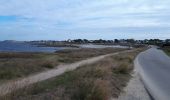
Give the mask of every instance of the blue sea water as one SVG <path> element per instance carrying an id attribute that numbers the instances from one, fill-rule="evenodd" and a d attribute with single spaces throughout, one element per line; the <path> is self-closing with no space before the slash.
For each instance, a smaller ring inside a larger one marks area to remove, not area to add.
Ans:
<path id="1" fill-rule="evenodd" d="M 22 42 L 15 42 L 7 41 L 3 41 L 1 42 L 0 43 L 0 52 L 53 52 L 65 49 L 61 47 L 39 47 L 35 45 L 31 45 L 30 43 Z"/>

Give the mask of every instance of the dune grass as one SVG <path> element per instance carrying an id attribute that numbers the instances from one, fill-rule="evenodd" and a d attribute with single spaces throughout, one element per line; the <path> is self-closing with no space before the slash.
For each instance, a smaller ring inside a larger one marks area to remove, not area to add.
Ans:
<path id="1" fill-rule="evenodd" d="M 73 71 L 69 71 L 65 73 L 64 74 L 42 82 L 38 83 L 17 91 L 15 93 L 7 95 L 7 96 L 0 98 L 2 100 L 54 100 L 107 100 L 112 97 L 118 97 L 118 96 L 122 90 L 126 85 L 131 76 L 130 74 L 133 68 L 133 60 L 135 57 L 141 50 L 137 50 L 139 51 L 132 52 L 127 54 L 128 53 L 124 53 L 114 56 L 108 57 L 100 61 L 93 64 L 82 66 L 77 69 Z"/>
<path id="2" fill-rule="evenodd" d="M 0 53 L 0 79 L 1 81 L 8 80 L 16 78 L 24 77 L 32 73 L 34 73 L 42 71 L 47 69 L 52 68 L 58 64 L 57 60 L 55 58 L 51 60 L 51 59 L 49 58 L 53 56 L 57 58 L 57 55 L 55 56 L 51 54 L 46 54 L 40 53 L 36 54 L 32 53 Z"/>
<path id="3" fill-rule="evenodd" d="M 110 48 L 107 48 L 103 49 L 85 49 L 69 50 L 65 50 L 54 53 L 0 53 L 0 83 L 8 80 L 20 78 L 27 76 L 31 74 L 37 73 L 43 71 L 54 68 L 56 68 L 57 65 L 61 64 L 72 63 L 81 60 L 86 59 L 92 57 L 115 52 L 124 50 L 126 49 L 118 49 Z"/>
<path id="4" fill-rule="evenodd" d="M 170 56 L 170 47 L 165 47 L 163 48 L 162 48 L 165 53 Z"/>

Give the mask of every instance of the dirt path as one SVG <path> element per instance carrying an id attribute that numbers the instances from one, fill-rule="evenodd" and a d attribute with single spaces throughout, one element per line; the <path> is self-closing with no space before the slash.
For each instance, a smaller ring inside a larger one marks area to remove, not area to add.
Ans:
<path id="1" fill-rule="evenodd" d="M 75 63 L 64 65 L 60 65 L 56 67 L 58 68 L 50 70 L 43 72 L 42 72 L 38 74 L 32 75 L 22 79 L 12 81 L 5 83 L 0 86 L 0 96 L 2 96 L 12 92 L 16 90 L 32 84 L 35 83 L 45 80 L 46 80 L 53 77 L 63 74 L 64 72 L 73 70 L 79 67 L 80 66 L 86 65 L 87 64 L 91 64 L 96 62 L 108 56 L 116 55 L 120 53 L 131 52 L 135 50 L 129 50 L 125 51 L 109 54 L 96 57 L 90 58 L 86 60 L 83 60 Z"/>
<path id="2" fill-rule="evenodd" d="M 130 81 L 127 86 L 124 90 L 124 92 L 122 92 L 118 98 L 119 99 L 111 99 L 114 100 L 151 100 L 151 99 L 146 90 L 143 83 L 141 81 L 138 73 L 136 72 L 134 72 L 133 77 Z"/>
<path id="3" fill-rule="evenodd" d="M 139 67 L 136 61 L 137 57 L 134 62 L 134 66 L 135 66 L 133 73 L 131 74 L 132 76 L 132 78 L 124 89 L 124 91 L 120 94 L 118 98 L 114 98 L 110 100 L 152 100 L 149 95 L 148 92 L 147 92 L 145 87 L 142 81 L 141 82 L 140 72 L 139 74 L 139 70 L 138 66 Z"/>

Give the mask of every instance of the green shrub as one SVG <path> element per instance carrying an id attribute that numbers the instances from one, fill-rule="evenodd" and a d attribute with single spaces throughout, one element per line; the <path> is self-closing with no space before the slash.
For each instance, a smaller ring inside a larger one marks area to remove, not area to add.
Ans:
<path id="1" fill-rule="evenodd" d="M 48 62 L 45 62 L 42 66 L 42 67 L 49 68 L 54 68 L 54 65 L 50 62 L 46 61 Z"/>
<path id="2" fill-rule="evenodd" d="M 117 67 L 113 69 L 114 72 L 118 74 L 128 74 L 129 73 L 129 69 L 128 64 L 124 63 L 121 64 Z"/>

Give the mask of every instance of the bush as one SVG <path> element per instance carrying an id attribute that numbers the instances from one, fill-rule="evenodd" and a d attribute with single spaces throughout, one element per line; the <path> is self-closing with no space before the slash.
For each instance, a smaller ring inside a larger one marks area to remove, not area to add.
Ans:
<path id="1" fill-rule="evenodd" d="M 54 65 L 50 62 L 46 61 L 48 62 L 45 62 L 42 66 L 42 67 L 49 68 L 54 68 Z"/>
<path id="2" fill-rule="evenodd" d="M 94 82 L 94 86 L 93 86 L 91 95 L 88 97 L 88 100 L 108 100 L 111 94 L 110 87 L 107 80 L 103 80 L 99 79 Z"/>
<path id="3" fill-rule="evenodd" d="M 123 63 L 121 64 L 117 67 L 113 69 L 114 72 L 118 74 L 128 74 L 129 72 L 129 68 L 127 63 Z"/>
<path id="4" fill-rule="evenodd" d="M 0 79 L 11 79 L 13 75 L 14 77 L 14 74 L 10 71 L 0 71 Z"/>
<path id="5" fill-rule="evenodd" d="M 78 88 L 74 91 L 74 92 L 72 96 L 71 100 L 108 100 L 111 94 L 110 95 L 110 90 L 108 82 L 106 80 L 96 79 L 98 80 L 90 79 L 86 79 L 82 81 L 80 80 L 76 87 Z"/>

